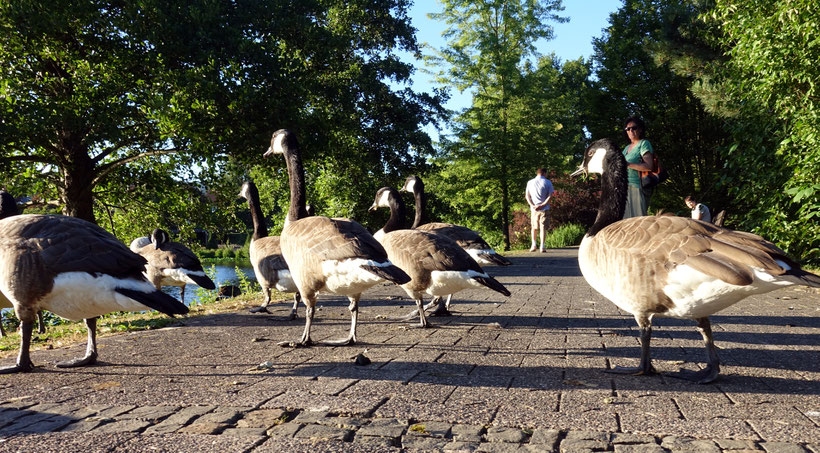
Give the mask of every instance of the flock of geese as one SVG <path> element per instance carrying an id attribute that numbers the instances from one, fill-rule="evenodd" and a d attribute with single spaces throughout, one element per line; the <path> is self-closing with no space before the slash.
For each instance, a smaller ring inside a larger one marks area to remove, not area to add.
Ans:
<path id="1" fill-rule="evenodd" d="M 289 319 L 296 318 L 299 301 L 305 304 L 305 325 L 301 338 L 280 344 L 294 346 L 312 346 L 311 329 L 319 292 L 348 297 L 351 322 L 347 337 L 325 343 L 342 346 L 357 343 L 358 304 L 364 290 L 386 281 L 400 286 L 418 307 L 404 319 L 419 317 L 418 327 L 430 326 L 424 312 L 435 304 L 437 315 L 447 315 L 453 293 L 468 288 L 488 288 L 509 297 L 510 291 L 481 268 L 481 264 L 510 265 L 510 261 L 493 250 L 475 231 L 458 225 L 426 222 L 423 182 L 417 176 L 408 177 L 402 190 L 414 194 L 416 211 L 413 226 L 405 225 L 406 208 L 398 190 L 387 186 L 379 190 L 370 209 L 389 208 L 391 217 L 374 235 L 354 220 L 308 215 L 304 171 L 298 141 L 293 133 L 282 128 L 274 133 L 265 156 L 284 155 L 289 177 L 290 204 L 282 236 L 268 236 L 256 186 L 251 182 L 244 183 L 239 194 L 247 200 L 254 226 L 250 249 L 251 262 L 265 299 L 253 312 L 267 312 L 271 288 L 295 294 Z M 603 188 L 597 218 L 579 246 L 579 266 L 588 284 L 636 319 L 640 332 L 641 357 L 637 368 L 613 368 L 608 373 L 655 374 L 650 355 L 651 326 L 654 315 L 695 320 L 704 340 L 707 357 L 706 366 L 698 372 L 672 374 L 701 384 L 714 381 L 721 367 L 708 316 L 747 297 L 790 285 L 820 286 L 820 277 L 804 270 L 771 243 L 754 234 L 725 229 L 684 217 L 650 216 L 621 220 L 626 200 L 626 161 L 612 142 L 604 138 L 587 147 L 581 167 L 574 174 L 600 173 Z M 12 198 L 3 192 L 0 213 L 0 307 L 13 307 L 21 323 L 21 348 L 15 365 L 0 369 L 0 374 L 31 371 L 34 367 L 28 354 L 34 320 L 43 309 L 72 320 L 84 319 L 89 332 L 85 357 L 57 364 L 61 367 L 85 366 L 96 362 L 96 317 L 109 312 L 154 309 L 171 316 L 188 312 L 187 306 L 159 290 L 162 285 L 182 286 L 192 283 L 211 290 L 214 286 L 194 254 L 182 244 L 170 241 L 167 232 L 157 229 L 148 237 L 135 239 L 128 248 L 99 226 L 72 217 L 18 214 Z M 427 306 L 422 303 L 425 294 L 433 298 Z"/>

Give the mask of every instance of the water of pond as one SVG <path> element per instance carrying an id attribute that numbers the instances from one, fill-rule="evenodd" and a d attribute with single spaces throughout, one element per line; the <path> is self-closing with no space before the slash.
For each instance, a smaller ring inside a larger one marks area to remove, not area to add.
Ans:
<path id="1" fill-rule="evenodd" d="M 230 285 L 239 285 L 239 280 L 236 271 L 238 269 L 251 281 L 256 281 L 254 272 L 251 267 L 232 265 L 214 265 L 216 273 L 213 279 L 217 289 L 221 286 Z M 197 301 L 198 292 L 199 286 L 190 284 L 186 286 L 184 303 L 187 305 Z M 180 288 L 176 287 L 164 286 L 163 291 L 179 300 L 180 292 Z M 206 271 L 210 269 L 211 265 L 204 265 Z"/>

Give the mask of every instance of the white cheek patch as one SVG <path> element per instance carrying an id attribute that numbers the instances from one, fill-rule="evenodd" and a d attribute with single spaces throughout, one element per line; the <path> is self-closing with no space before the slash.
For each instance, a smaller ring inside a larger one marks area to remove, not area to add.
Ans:
<path id="1" fill-rule="evenodd" d="M 271 151 L 276 154 L 284 154 L 284 144 L 285 134 L 279 134 L 274 140 L 270 148 Z"/>
<path id="2" fill-rule="evenodd" d="M 72 320 L 79 320 L 99 316 L 116 311 L 139 311 L 150 310 L 150 308 L 130 298 L 115 291 L 116 288 L 129 289 L 145 293 L 151 293 L 157 290 L 150 282 L 116 278 L 109 275 L 100 275 L 96 277 L 84 272 L 68 272 L 57 275 L 54 280 L 53 290 L 39 302 L 40 308 L 50 311 L 64 318 Z"/>
<path id="3" fill-rule="evenodd" d="M 390 192 L 386 190 L 381 193 L 381 195 L 377 202 L 377 206 L 379 207 L 388 208 L 390 207 L 389 202 L 390 196 Z"/>
<path id="4" fill-rule="evenodd" d="M 414 179 L 410 179 L 405 185 L 405 190 L 406 190 L 411 193 L 415 193 L 415 188 L 416 180 Z"/>
<path id="5" fill-rule="evenodd" d="M 600 148 L 595 150 L 593 155 L 587 165 L 587 171 L 590 173 L 594 173 L 603 174 L 603 163 L 606 152 L 606 149 Z"/>

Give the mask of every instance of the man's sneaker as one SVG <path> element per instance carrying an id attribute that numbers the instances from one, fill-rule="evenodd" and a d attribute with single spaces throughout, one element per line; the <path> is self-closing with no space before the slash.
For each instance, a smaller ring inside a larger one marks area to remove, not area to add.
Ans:
<path id="1" fill-rule="evenodd" d="M 535 252 L 536 250 L 536 246 L 532 246 L 529 250 L 531 252 Z"/>

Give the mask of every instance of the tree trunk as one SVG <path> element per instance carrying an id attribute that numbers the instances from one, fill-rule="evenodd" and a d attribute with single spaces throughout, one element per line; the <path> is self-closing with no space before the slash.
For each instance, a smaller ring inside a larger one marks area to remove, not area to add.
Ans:
<path id="1" fill-rule="evenodd" d="M 504 250 L 506 251 L 510 250 L 511 246 L 509 226 L 509 212 L 510 206 L 508 182 L 508 169 L 506 164 L 502 163 L 501 168 L 501 181 L 500 181 L 502 189 L 502 211 L 501 216 L 502 226 L 502 230 L 504 234 Z"/>
<path id="2" fill-rule="evenodd" d="M 63 185 L 60 189 L 60 195 L 63 206 L 63 214 L 96 223 L 93 208 L 93 182 L 95 175 L 94 165 L 86 150 L 75 150 L 66 153 L 68 160 L 62 169 L 63 175 Z"/>

